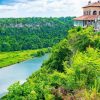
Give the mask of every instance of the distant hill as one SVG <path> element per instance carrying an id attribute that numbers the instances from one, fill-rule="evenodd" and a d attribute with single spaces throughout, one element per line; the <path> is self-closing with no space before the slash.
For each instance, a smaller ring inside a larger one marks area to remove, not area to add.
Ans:
<path id="1" fill-rule="evenodd" d="M 62 17 L 60 18 L 6 18 L 8 19 L 2 18 L 0 20 L 0 51 L 14 51 L 19 50 L 36 49 L 41 48 L 50 47 L 57 43 L 66 36 L 67 31 L 71 28 L 73 27 L 73 17 Z"/>

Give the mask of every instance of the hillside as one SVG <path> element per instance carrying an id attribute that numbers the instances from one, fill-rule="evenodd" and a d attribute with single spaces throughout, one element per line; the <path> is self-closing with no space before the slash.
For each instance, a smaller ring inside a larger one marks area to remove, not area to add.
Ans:
<path id="1" fill-rule="evenodd" d="M 66 36 L 66 32 L 72 27 L 73 27 L 73 19 L 72 17 L 68 17 L 64 18 L 63 17 L 59 18 L 41 18 L 37 17 L 39 18 L 6 18 L 1 18 L 0 21 L 0 51 L 16 51 L 20 50 L 37 49 L 42 48 L 51 47 L 55 44 L 59 42 L 61 40 Z"/>
<path id="2" fill-rule="evenodd" d="M 22 85 L 18 82 L 8 88 L 9 92 L 6 96 L 1 99 L 4 100 L 100 100 L 100 33 L 96 33 L 94 32 L 92 27 L 88 27 L 87 29 L 83 29 L 80 27 L 70 30 L 68 36 L 58 44 L 57 45 L 53 47 L 52 54 L 48 61 L 45 62 L 40 70 L 34 73 L 27 79 L 27 82 L 26 82 Z"/>

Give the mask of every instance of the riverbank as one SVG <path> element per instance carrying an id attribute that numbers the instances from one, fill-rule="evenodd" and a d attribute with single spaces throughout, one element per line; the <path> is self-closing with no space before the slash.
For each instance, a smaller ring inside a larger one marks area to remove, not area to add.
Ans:
<path id="1" fill-rule="evenodd" d="M 26 80 L 31 74 L 32 76 L 32 72 L 33 73 L 40 69 L 43 62 L 49 58 L 49 54 L 48 53 L 43 56 L 39 57 L 35 57 L 27 60 L 20 63 L 19 63 L 6 67 L 0 69 L 0 98 L 7 94 L 9 86 L 10 86 L 15 83 L 19 81 L 21 85 L 22 84 L 27 81 Z"/>
<path id="2" fill-rule="evenodd" d="M 27 60 L 34 57 L 41 56 L 50 51 L 49 50 L 48 48 L 42 48 L 44 49 L 30 50 L 19 51 L 9 52 L 0 52 L 0 68 L 6 67 L 13 64 L 19 63 L 23 61 Z"/>

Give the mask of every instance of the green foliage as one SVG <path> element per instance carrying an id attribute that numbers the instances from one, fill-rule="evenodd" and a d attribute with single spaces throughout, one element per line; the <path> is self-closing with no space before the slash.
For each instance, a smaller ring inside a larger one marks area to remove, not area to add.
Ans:
<path id="1" fill-rule="evenodd" d="M 69 31 L 69 33 L 66 39 L 63 40 L 53 48 L 51 57 L 50 58 L 50 59 L 43 64 L 41 69 L 31 75 L 23 85 L 15 84 L 9 88 L 9 90 L 8 94 L 4 97 L 1 99 L 6 100 L 23 100 L 26 98 L 29 100 L 64 100 L 62 99 L 69 100 L 75 99 L 94 100 L 99 100 L 100 98 L 100 46 L 99 48 L 100 40 L 100 34 L 93 31 L 93 28 L 91 27 L 84 29 L 83 29 L 80 27 L 76 28 L 75 28 Z"/>
<path id="2" fill-rule="evenodd" d="M 9 52 L 0 52 L 0 68 L 8 66 L 13 64 L 18 63 L 31 58 L 44 55 L 46 53 L 50 53 L 50 48 L 42 48 L 44 49 L 30 50 L 19 51 Z"/>
<path id="3" fill-rule="evenodd" d="M 50 58 L 45 64 L 48 68 L 50 68 L 54 70 L 57 70 L 61 72 L 64 71 L 63 61 L 64 63 L 65 59 L 66 61 L 67 59 L 70 64 L 70 57 L 72 54 L 71 49 L 70 51 L 67 45 L 67 40 L 65 39 L 63 40 L 58 44 L 55 46 L 54 47 L 52 51 L 52 54 Z"/>
<path id="4" fill-rule="evenodd" d="M 79 27 L 71 30 L 70 29 L 69 34 L 67 38 L 68 38 L 68 42 L 69 46 L 71 49 L 71 51 L 72 49 L 74 53 L 77 49 L 78 50 L 82 51 L 86 50 L 87 47 L 100 48 L 100 44 L 99 46 L 100 42 L 100 35 L 98 33 L 94 33 L 92 25 L 91 27 L 89 27 L 83 30 L 84 29 L 80 29 L 80 31 L 76 31 L 80 28 Z"/>
<path id="5" fill-rule="evenodd" d="M 94 50 L 93 48 L 89 48 L 85 51 L 87 52 L 78 52 L 73 56 L 71 62 L 72 60 L 72 63 L 70 67 L 68 67 L 65 65 L 67 67 L 66 70 L 67 73 L 70 81 L 71 80 L 73 79 L 75 84 L 77 84 L 78 88 L 89 88 L 89 89 L 93 87 L 94 85 L 95 87 L 95 81 L 98 82 L 96 86 L 98 89 L 99 91 L 100 89 L 100 87 L 98 87 L 100 80 L 99 81 L 100 73 L 100 50 Z"/>
<path id="6" fill-rule="evenodd" d="M 0 19 L 0 51 L 6 52 L 7 51 L 13 51 L 24 50 L 35 49 L 51 47 L 55 44 L 57 43 L 66 36 L 66 32 L 73 26 L 73 21 L 71 17 L 62 18 L 64 17 L 60 18 L 14 18 Z"/>
<path id="7" fill-rule="evenodd" d="M 46 53 L 43 51 L 38 51 L 35 55 L 37 57 L 42 56 Z"/>

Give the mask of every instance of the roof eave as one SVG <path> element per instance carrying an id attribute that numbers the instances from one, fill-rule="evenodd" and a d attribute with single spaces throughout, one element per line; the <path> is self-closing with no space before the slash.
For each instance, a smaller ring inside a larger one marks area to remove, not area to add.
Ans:
<path id="1" fill-rule="evenodd" d="M 81 7 L 84 8 L 95 7 L 100 7 L 100 6 L 84 6 L 86 7 Z"/>

